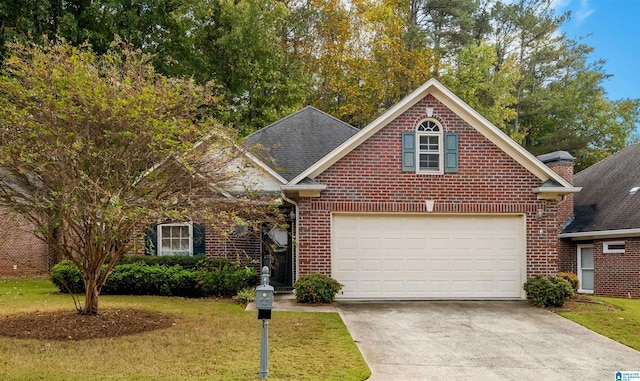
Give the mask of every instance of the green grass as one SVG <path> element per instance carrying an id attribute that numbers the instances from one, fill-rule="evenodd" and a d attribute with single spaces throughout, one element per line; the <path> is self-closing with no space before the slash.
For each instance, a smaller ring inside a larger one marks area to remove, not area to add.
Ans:
<path id="1" fill-rule="evenodd" d="M 261 324 L 255 312 L 247 312 L 239 305 L 229 301 L 135 296 L 102 296 L 100 308 L 136 308 L 161 311 L 173 314 L 179 318 L 177 325 L 170 328 L 125 337 L 79 341 L 48 341 L 0 338 L 0 379 L 5 380 L 156 380 L 258 380 Z M 269 326 L 269 380 L 365 380 L 371 372 L 337 313 L 310 313 L 274 311 Z M 21 312 L 75 309 L 70 295 L 58 294 L 56 288 L 46 279 L 0 280 L 0 317 Z"/>
<path id="2" fill-rule="evenodd" d="M 571 312 L 559 312 L 560 315 L 577 323 L 587 328 L 628 346 L 632 348 L 640 351 L 640 300 L 636 299 L 609 298 L 599 297 L 592 297 L 590 298 L 594 303 L 571 303 Z"/>

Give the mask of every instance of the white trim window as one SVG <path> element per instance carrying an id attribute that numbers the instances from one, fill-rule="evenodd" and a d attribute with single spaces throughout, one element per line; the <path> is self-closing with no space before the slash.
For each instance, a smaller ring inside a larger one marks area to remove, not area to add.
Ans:
<path id="1" fill-rule="evenodd" d="M 608 242 L 603 242 L 603 253 L 625 253 L 625 241 L 606 241 Z"/>
<path id="2" fill-rule="evenodd" d="M 417 152 L 417 171 L 420 173 L 443 173 L 443 156 L 442 152 L 443 146 L 443 139 L 442 128 L 435 122 L 431 120 L 423 120 L 416 128 Z"/>
<path id="3" fill-rule="evenodd" d="M 167 224 L 161 224 L 157 226 L 158 250 L 158 256 L 188 256 L 193 255 L 193 227 L 191 223 L 171 223 Z"/>

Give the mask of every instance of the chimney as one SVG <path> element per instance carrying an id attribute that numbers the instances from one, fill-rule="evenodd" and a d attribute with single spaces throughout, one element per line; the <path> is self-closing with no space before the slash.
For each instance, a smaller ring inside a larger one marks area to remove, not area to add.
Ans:
<path id="1" fill-rule="evenodd" d="M 566 151 L 556 151 L 554 152 L 538 156 L 538 159 L 572 185 L 573 185 L 574 157 Z M 560 203 L 558 219 L 561 224 L 560 230 L 562 230 L 572 219 L 574 215 L 573 206 L 574 208 L 573 194 L 569 194 L 565 196 L 564 201 Z"/>

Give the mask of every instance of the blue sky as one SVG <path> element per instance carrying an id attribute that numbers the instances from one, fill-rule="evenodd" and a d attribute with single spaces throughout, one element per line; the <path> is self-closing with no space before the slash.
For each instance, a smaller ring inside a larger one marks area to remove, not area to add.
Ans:
<path id="1" fill-rule="evenodd" d="M 571 10 L 571 19 L 563 25 L 563 29 L 569 38 L 580 41 L 596 49 L 590 56 L 594 59 L 606 59 L 604 71 L 614 76 L 602 83 L 607 92 L 607 98 L 614 100 L 625 98 L 640 99 L 640 0 L 554 0 L 554 7 L 559 14 Z M 582 40 L 578 40 L 582 36 L 587 36 Z"/>

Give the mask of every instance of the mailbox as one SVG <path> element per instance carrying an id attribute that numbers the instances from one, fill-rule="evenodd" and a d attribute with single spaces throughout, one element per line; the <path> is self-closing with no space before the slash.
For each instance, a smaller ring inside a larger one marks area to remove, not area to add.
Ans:
<path id="1" fill-rule="evenodd" d="M 258 311 L 258 319 L 271 319 L 271 312 L 273 308 L 274 294 L 274 288 L 269 285 L 269 269 L 266 265 L 262 270 L 262 284 L 256 288 L 256 308 Z"/>

